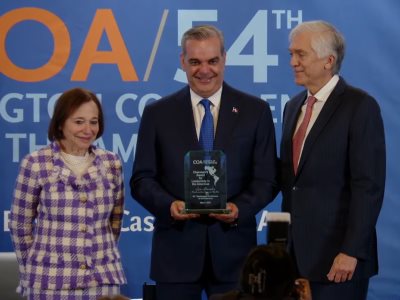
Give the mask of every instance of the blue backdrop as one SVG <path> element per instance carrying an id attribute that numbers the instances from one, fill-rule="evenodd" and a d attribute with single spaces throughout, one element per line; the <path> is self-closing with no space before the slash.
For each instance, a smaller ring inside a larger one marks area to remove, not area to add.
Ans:
<path id="1" fill-rule="evenodd" d="M 366 90 L 380 102 L 384 120 L 387 144 L 387 182 L 384 202 L 378 223 L 380 273 L 371 282 L 368 299 L 400 299 L 400 261 L 397 256 L 400 251 L 400 218 L 396 217 L 400 208 L 399 199 L 399 142 L 398 135 L 400 106 L 395 96 L 400 95 L 400 72 L 397 64 L 400 51 L 400 2 L 395 0 L 372 1 L 368 0 L 334 1 L 302 0 L 236 1 L 142 0 L 101 0 L 93 1 L 63 0 L 22 1 L 1 0 L 0 7 L 0 154 L 2 166 L 0 170 L 0 251 L 12 251 L 7 223 L 15 179 L 21 158 L 28 153 L 47 144 L 47 127 L 55 101 L 61 92 L 76 86 L 92 89 L 102 99 L 106 120 L 106 129 L 103 137 L 97 141 L 100 146 L 118 153 L 124 161 L 125 181 L 129 181 L 136 146 L 137 132 L 144 106 L 183 86 L 185 78 L 179 66 L 180 35 L 193 24 L 212 23 L 224 31 L 228 53 L 226 82 L 268 101 L 272 108 L 278 141 L 281 135 L 281 117 L 285 102 L 301 89 L 294 84 L 289 62 L 287 33 L 300 22 L 313 19 L 324 19 L 334 24 L 346 36 L 347 50 L 341 74 L 351 84 Z M 129 284 L 122 291 L 131 297 L 141 297 L 141 283 L 148 281 L 149 257 L 154 218 L 131 198 L 127 187 L 126 204 L 120 247 Z M 265 242 L 265 216 L 267 211 L 279 211 L 280 199 L 279 195 L 277 200 L 259 214 L 259 243 Z"/>

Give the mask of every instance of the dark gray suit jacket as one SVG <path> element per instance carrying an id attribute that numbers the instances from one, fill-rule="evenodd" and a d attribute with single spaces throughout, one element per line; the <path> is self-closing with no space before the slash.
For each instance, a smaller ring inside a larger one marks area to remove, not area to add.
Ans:
<path id="1" fill-rule="evenodd" d="M 281 146 L 281 181 L 283 196 L 282 209 L 291 213 L 290 246 L 296 256 L 300 275 L 314 281 L 325 281 L 335 256 L 340 252 L 356 257 L 358 262 L 353 278 L 368 278 L 378 272 L 376 233 L 375 227 L 383 200 L 385 180 L 385 144 L 383 124 L 378 104 L 372 97 L 361 90 L 347 85 L 341 77 L 339 82 L 329 97 L 305 141 L 303 152 L 299 163 L 298 174 L 294 176 L 292 157 L 292 137 L 301 107 L 307 95 L 306 90 L 288 102 L 285 108 Z"/>
<path id="2" fill-rule="evenodd" d="M 256 224 L 255 215 L 270 202 L 274 199 L 277 189 L 275 133 L 270 108 L 264 101 L 234 89 L 224 83 L 214 145 L 214 149 L 222 150 L 226 154 L 227 168 L 227 185 L 228 201 L 235 203 L 239 209 L 239 218 L 236 226 L 232 226 L 207 218 L 182 222 L 174 222 L 170 216 L 170 205 L 176 199 L 184 200 L 184 156 L 190 150 L 199 150 L 200 146 L 197 138 L 190 97 L 189 86 L 146 107 L 142 116 L 132 177 L 130 183 L 132 195 L 140 204 L 156 217 L 153 238 L 151 266 L 151 278 L 156 281 L 165 282 L 192 282 L 198 279 L 203 269 L 207 240 L 216 277 L 220 280 L 234 282 L 238 280 L 242 264 L 250 249 L 256 245 Z"/>

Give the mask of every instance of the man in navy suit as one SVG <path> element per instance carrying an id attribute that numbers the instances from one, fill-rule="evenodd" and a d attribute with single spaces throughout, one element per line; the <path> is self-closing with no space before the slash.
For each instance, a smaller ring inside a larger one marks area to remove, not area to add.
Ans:
<path id="1" fill-rule="evenodd" d="M 275 198 L 277 190 L 276 170 L 277 164 L 275 135 L 271 112 L 267 103 L 255 97 L 234 89 L 224 82 L 224 71 L 226 56 L 223 35 L 216 27 L 206 25 L 192 28 L 183 35 L 182 43 L 181 65 L 187 76 L 188 86 L 146 107 L 141 120 L 132 177 L 130 183 L 132 196 L 155 217 L 151 261 L 151 278 L 156 281 L 157 300 L 199 300 L 204 289 L 208 295 L 229 291 L 237 286 L 241 267 L 247 254 L 256 244 L 256 214 Z M 214 126 L 214 150 L 221 150 L 226 154 L 227 174 L 227 203 L 226 208 L 230 210 L 230 214 L 217 214 L 201 215 L 180 213 L 185 208 L 184 195 L 184 156 L 189 151 L 202 149 L 199 143 L 200 126 L 206 109 L 199 102 L 205 97 L 212 103 L 211 110 Z"/>
<path id="2" fill-rule="evenodd" d="M 297 263 L 299 275 L 310 280 L 313 300 L 327 300 L 331 299 L 350 300 L 365 299 L 367 294 L 369 278 L 378 272 L 376 231 L 375 227 L 384 196 L 385 174 L 385 145 L 383 124 L 379 107 L 375 99 L 363 91 L 347 84 L 338 74 L 344 55 L 344 38 L 332 25 L 322 21 L 313 21 L 300 24 L 290 32 L 290 62 L 294 72 L 296 84 L 307 88 L 288 102 L 285 108 L 281 146 L 281 180 L 283 197 L 282 206 L 283 210 L 291 213 L 291 220 L 289 248 Z M 309 106 L 311 115 L 308 126 L 303 126 L 303 121 L 307 115 L 307 106 Z M 305 139 L 299 142 L 297 134 L 304 127 Z M 299 143 L 298 153 L 295 148 L 294 141 Z M 314 96 L 316 101 L 313 106 L 311 100 Z"/>

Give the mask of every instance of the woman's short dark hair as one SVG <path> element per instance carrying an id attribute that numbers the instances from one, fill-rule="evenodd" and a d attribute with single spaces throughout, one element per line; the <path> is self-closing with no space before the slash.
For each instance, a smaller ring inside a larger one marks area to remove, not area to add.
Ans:
<path id="1" fill-rule="evenodd" d="M 269 298 L 267 299 L 283 299 L 289 296 L 293 290 L 296 277 L 293 261 L 282 245 L 269 244 L 267 245 L 260 245 L 256 247 L 250 252 L 245 261 L 242 271 L 240 282 L 242 290 L 247 294 L 258 296 L 264 296 Z"/>
<path id="2" fill-rule="evenodd" d="M 104 118 L 102 109 L 101 104 L 99 100 L 95 94 L 88 90 L 81 88 L 74 88 L 64 92 L 59 98 L 56 103 L 54 110 L 53 115 L 50 122 L 48 130 L 48 139 L 51 141 L 57 140 L 62 140 L 64 137 L 62 130 L 62 128 L 66 120 L 83 104 L 92 101 L 95 103 L 98 109 L 98 116 L 99 130 L 96 139 L 102 136 L 104 129 Z"/>

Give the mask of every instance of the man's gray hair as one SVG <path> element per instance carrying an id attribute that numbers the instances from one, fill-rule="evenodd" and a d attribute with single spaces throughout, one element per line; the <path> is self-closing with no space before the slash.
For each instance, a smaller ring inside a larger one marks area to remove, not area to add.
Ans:
<path id="1" fill-rule="evenodd" d="M 223 34 L 219 29 L 214 26 L 210 25 L 199 25 L 201 26 L 197 26 L 193 27 L 185 32 L 182 37 L 181 41 L 182 51 L 185 56 L 186 54 L 186 42 L 189 40 L 203 40 L 208 39 L 213 37 L 217 37 L 220 41 L 221 45 L 221 54 L 223 55 L 225 51 L 224 42 L 224 38 Z"/>
<path id="2" fill-rule="evenodd" d="M 316 53 L 319 58 L 328 57 L 326 56 L 333 55 L 335 58 L 335 63 L 332 70 L 332 74 L 338 74 L 345 54 L 345 41 L 343 36 L 334 26 L 327 22 L 320 20 L 315 21 L 310 21 L 301 23 L 292 30 L 289 35 L 289 41 L 291 42 L 294 36 L 300 33 L 305 32 L 311 32 L 316 33 L 312 38 L 311 43 L 311 47 Z"/>

